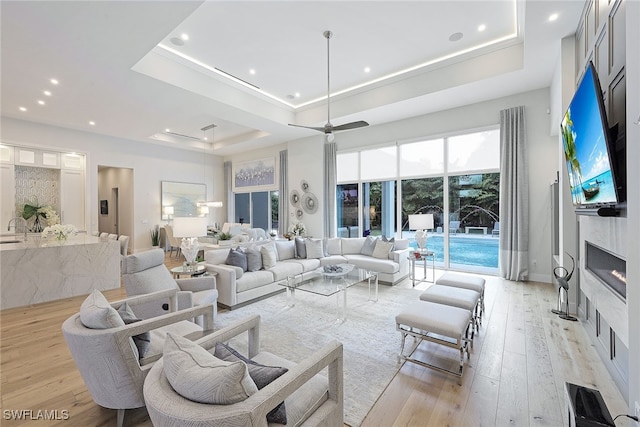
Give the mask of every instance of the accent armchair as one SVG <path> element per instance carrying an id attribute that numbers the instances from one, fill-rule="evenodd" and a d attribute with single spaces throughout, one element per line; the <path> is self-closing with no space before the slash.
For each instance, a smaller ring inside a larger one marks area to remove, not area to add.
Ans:
<path id="1" fill-rule="evenodd" d="M 306 359 L 297 364 L 270 353 L 260 351 L 259 337 L 260 316 L 252 316 L 213 333 L 195 342 L 211 353 L 215 352 L 216 343 L 225 343 L 231 339 L 248 331 L 246 335 L 248 339 L 248 356 L 253 362 L 272 367 L 286 367 L 288 371 L 244 400 L 229 404 L 218 404 L 201 403 L 185 398 L 172 387 L 166 375 L 164 357 L 158 361 L 150 371 L 144 383 L 144 396 L 148 412 L 153 424 L 157 426 L 188 426 L 192 427 L 209 426 L 251 426 L 268 427 L 267 414 L 284 401 L 287 421 L 286 425 L 305 426 L 343 426 L 343 346 L 335 340 L 312 354 Z M 328 366 L 328 377 L 318 373 Z"/>
<path id="2" fill-rule="evenodd" d="M 217 304 L 218 292 L 216 288 L 216 280 L 214 276 L 205 276 L 183 279 L 174 279 L 164 264 L 164 252 L 162 248 L 136 253 L 123 258 L 122 276 L 126 291 L 128 296 L 147 294 L 162 290 L 172 289 L 177 290 L 177 308 L 180 310 L 198 305 L 213 304 L 213 315 L 217 315 Z M 148 304 L 138 309 L 144 318 L 157 316 L 166 313 L 168 308 L 167 301 L 162 301 L 152 304 Z"/>
<path id="3" fill-rule="evenodd" d="M 166 333 L 169 332 L 190 338 L 200 338 L 205 331 L 213 331 L 213 311 L 210 304 L 175 312 L 177 290 L 167 290 L 146 295 L 129 298 L 109 304 L 99 291 L 94 291 L 84 302 L 80 312 L 67 319 L 62 326 L 62 331 L 73 358 L 88 390 L 95 402 L 102 407 L 117 410 L 117 426 L 122 426 L 125 410 L 144 406 L 143 389 L 143 382 L 153 364 L 160 358 Z M 137 309 L 141 304 L 168 299 L 171 312 L 158 317 L 140 320 L 136 319 L 128 319 L 133 322 L 126 324 L 117 311 L 125 302 L 138 317 Z M 93 320 L 89 327 L 85 326 L 86 319 L 85 306 L 90 299 L 93 307 L 101 311 L 103 320 L 110 315 L 109 324 L 100 330 Z M 133 339 L 147 332 L 151 332 L 147 338 L 150 342 L 150 346 L 146 352 L 147 356 L 140 358 L 141 353 Z M 191 321 L 195 316 L 204 316 L 204 329 Z"/>

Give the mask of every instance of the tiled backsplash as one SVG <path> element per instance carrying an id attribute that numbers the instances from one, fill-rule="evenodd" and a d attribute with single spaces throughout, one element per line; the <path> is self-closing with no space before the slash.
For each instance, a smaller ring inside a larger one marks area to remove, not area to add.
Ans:
<path id="1" fill-rule="evenodd" d="M 49 205 L 59 213 L 60 211 L 60 170 L 54 169 L 25 166 L 15 165 L 15 190 L 16 212 L 21 212 L 26 203 L 41 206 Z"/>

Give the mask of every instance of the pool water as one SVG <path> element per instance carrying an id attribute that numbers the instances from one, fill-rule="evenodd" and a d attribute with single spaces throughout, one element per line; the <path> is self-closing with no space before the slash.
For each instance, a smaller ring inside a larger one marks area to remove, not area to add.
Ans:
<path id="1" fill-rule="evenodd" d="M 470 237 L 466 236 L 462 237 L 451 236 L 449 245 L 451 266 L 474 266 L 498 269 L 499 245 L 499 239 L 496 237 Z M 444 235 L 429 235 L 427 243 L 427 249 L 433 251 L 436 256 L 436 264 L 444 264 Z M 411 239 L 410 245 L 414 248 L 416 248 L 415 240 Z"/>

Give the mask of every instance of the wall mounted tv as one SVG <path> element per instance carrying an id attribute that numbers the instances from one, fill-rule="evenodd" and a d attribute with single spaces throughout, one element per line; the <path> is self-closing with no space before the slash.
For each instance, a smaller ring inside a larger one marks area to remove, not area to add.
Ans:
<path id="1" fill-rule="evenodd" d="M 616 175 L 614 153 L 611 131 L 608 125 L 601 89 L 596 71 L 592 63 L 590 62 L 567 110 L 561 123 L 561 131 L 573 203 L 576 208 L 576 213 L 581 208 L 613 207 L 619 202 Z"/>

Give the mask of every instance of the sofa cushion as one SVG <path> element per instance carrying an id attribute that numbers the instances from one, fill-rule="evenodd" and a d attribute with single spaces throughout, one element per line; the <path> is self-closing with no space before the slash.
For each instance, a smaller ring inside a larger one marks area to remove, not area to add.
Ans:
<path id="1" fill-rule="evenodd" d="M 135 345 L 139 358 L 143 358 L 147 353 L 150 347 L 151 343 L 151 336 L 148 331 L 131 337 Z M 135 314 L 127 302 L 121 305 L 117 311 L 120 316 L 125 324 L 125 325 L 141 321 L 142 319 L 137 318 Z"/>
<path id="2" fill-rule="evenodd" d="M 124 326 L 124 322 L 118 313 L 108 302 L 102 293 L 95 288 L 92 293 L 88 295 L 81 305 L 80 310 L 80 320 L 85 327 L 93 329 L 108 329 L 110 328 Z"/>
<path id="3" fill-rule="evenodd" d="M 225 263 L 229 251 L 226 249 L 212 249 L 205 251 L 204 255 L 206 263 L 216 265 Z"/>
<path id="4" fill-rule="evenodd" d="M 295 258 L 295 242 L 292 240 L 279 240 L 275 242 L 277 252 L 278 260 L 286 260 Z"/>
<path id="5" fill-rule="evenodd" d="M 309 239 L 311 238 L 305 240 L 306 250 L 308 259 L 319 258 L 323 258 L 325 255 L 323 249 L 323 243 L 322 239 Z"/>
<path id="6" fill-rule="evenodd" d="M 322 266 L 329 265 L 333 265 L 340 264 L 348 262 L 346 256 L 340 255 L 334 255 L 332 256 L 328 256 L 320 259 L 320 265 Z"/>
<path id="7" fill-rule="evenodd" d="M 307 257 L 306 252 L 306 247 L 304 238 L 300 237 L 295 237 L 294 241 L 295 241 L 296 258 L 303 259 Z"/>
<path id="8" fill-rule="evenodd" d="M 249 272 L 245 273 L 241 278 L 236 278 L 236 292 L 238 293 L 257 288 L 273 283 L 274 279 L 273 273 L 267 270 L 259 270 L 261 271 Z"/>
<path id="9" fill-rule="evenodd" d="M 294 276 L 303 273 L 303 266 L 295 260 L 286 260 L 278 262 L 275 266 L 268 269 L 273 275 L 274 281 L 284 280 L 291 276 Z"/>
<path id="10" fill-rule="evenodd" d="M 229 265 L 241 268 L 243 272 L 247 271 L 247 257 L 243 250 L 239 247 L 235 248 L 232 248 L 229 250 L 228 255 L 226 260 L 226 264 Z"/>
<path id="11" fill-rule="evenodd" d="M 355 254 L 357 255 L 344 255 L 348 263 L 353 264 L 357 267 L 366 269 L 380 273 L 393 274 L 399 271 L 399 264 L 389 259 L 380 259 L 363 255 Z"/>
<path id="12" fill-rule="evenodd" d="M 175 391 L 185 398 L 199 403 L 228 405 L 242 401 L 258 391 L 257 386 L 249 375 L 246 364 L 242 362 L 229 362 L 218 359 L 196 343 L 177 335 L 167 333 L 163 350 L 164 369 L 167 379 Z"/>
<path id="13" fill-rule="evenodd" d="M 355 254 L 360 253 L 363 244 L 366 238 L 343 238 L 342 241 L 342 254 Z"/>
<path id="14" fill-rule="evenodd" d="M 326 242 L 322 243 L 327 246 L 325 246 L 325 251 L 326 255 L 341 255 L 342 253 L 342 243 L 343 239 L 339 238 L 328 238 L 327 237 Z"/>
<path id="15" fill-rule="evenodd" d="M 318 259 L 296 259 L 295 262 L 303 266 L 303 272 L 307 272 L 312 271 L 319 267 L 320 267 L 320 260 Z"/>
<path id="16" fill-rule="evenodd" d="M 253 272 L 258 271 L 262 269 L 262 256 L 259 248 L 253 245 L 243 250 L 247 258 L 247 271 Z"/>
<path id="17" fill-rule="evenodd" d="M 288 369 L 283 367 L 276 367 L 263 365 L 245 357 L 229 346 L 222 343 L 216 343 L 214 352 L 214 356 L 226 361 L 241 361 L 247 364 L 249 374 L 256 384 L 258 390 L 263 388 L 288 371 Z M 267 414 L 266 418 L 268 422 L 286 425 L 287 421 L 286 413 L 285 402 L 283 401 Z"/>
<path id="18" fill-rule="evenodd" d="M 388 259 L 390 253 L 393 247 L 393 242 L 386 242 L 381 239 L 377 239 L 375 247 L 373 253 L 374 258 L 384 259 Z"/>
<path id="19" fill-rule="evenodd" d="M 266 269 L 270 268 L 276 265 L 277 259 L 277 253 L 275 248 L 275 244 L 267 244 L 260 247 L 261 252 L 263 267 Z"/>
<path id="20" fill-rule="evenodd" d="M 374 248 L 375 250 L 375 245 L 377 240 L 375 237 L 371 236 L 367 236 L 363 244 L 361 249 L 360 254 L 369 256 L 373 256 Z"/>

